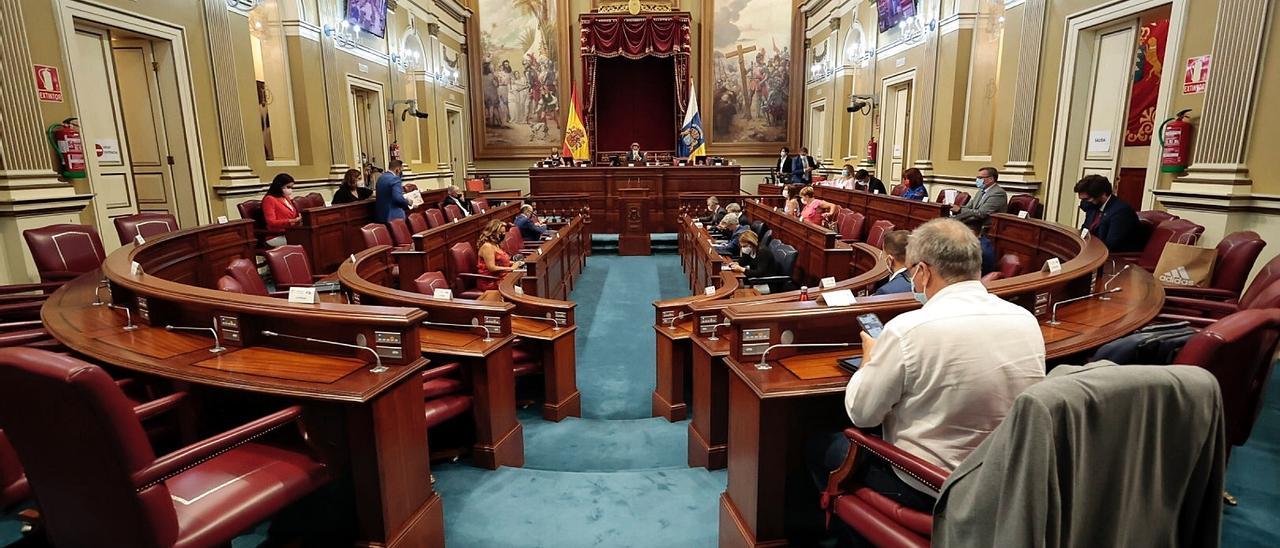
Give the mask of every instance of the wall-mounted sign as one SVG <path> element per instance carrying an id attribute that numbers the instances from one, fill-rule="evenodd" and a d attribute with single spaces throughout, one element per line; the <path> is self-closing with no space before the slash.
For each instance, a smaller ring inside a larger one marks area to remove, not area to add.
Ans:
<path id="1" fill-rule="evenodd" d="M 1204 93 L 1207 87 L 1207 81 L 1210 73 L 1211 55 L 1204 55 L 1195 57 L 1188 58 L 1184 75 L 1184 79 L 1183 94 L 1197 94 Z"/>
<path id="2" fill-rule="evenodd" d="M 60 80 L 57 67 L 35 64 L 33 67 L 37 93 L 39 100 L 45 102 L 63 102 L 63 95 L 60 84 Z"/>
<path id="3" fill-rule="evenodd" d="M 122 157 L 118 141 L 115 139 L 96 139 L 94 143 L 95 154 L 100 164 L 116 163 L 117 164 L 122 161 Z"/>

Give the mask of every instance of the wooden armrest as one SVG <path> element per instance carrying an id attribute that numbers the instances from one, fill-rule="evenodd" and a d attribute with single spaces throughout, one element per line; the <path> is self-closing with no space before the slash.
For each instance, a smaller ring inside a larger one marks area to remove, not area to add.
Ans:
<path id="1" fill-rule="evenodd" d="M 277 428 L 294 422 L 301 419 L 302 406 L 292 406 L 280 411 L 180 449 L 157 459 L 149 466 L 133 474 L 133 481 L 136 489 L 140 491 L 163 482 L 175 475 L 191 467 L 259 437 Z"/>
<path id="2" fill-rule="evenodd" d="M 1224 317 L 1240 310 L 1238 305 L 1228 303 L 1183 297 L 1170 296 L 1165 298 L 1165 307 L 1170 307 L 1188 309 L 1194 310 L 1218 317 Z"/>
<path id="3" fill-rule="evenodd" d="M 187 393 L 180 391 L 163 397 L 154 399 L 138 405 L 134 407 L 134 411 L 139 420 L 145 420 L 172 409 L 186 397 Z"/>
<path id="4" fill-rule="evenodd" d="M 1204 300 L 1227 301 L 1236 299 L 1240 296 L 1235 292 L 1227 290 L 1211 288 L 1189 287 L 1172 286 L 1164 288 L 1168 297 L 1175 297 L 1192 298 Z"/>
<path id="5" fill-rule="evenodd" d="M 16 284 L 0 286 L 0 295 L 6 295 L 32 292 L 32 297 L 50 293 L 63 285 L 61 282 L 44 282 L 40 283 Z M 43 293 L 37 294 L 33 293 L 38 291 Z"/>
<path id="6" fill-rule="evenodd" d="M 422 372 L 421 379 L 424 382 L 454 374 L 461 370 L 461 362 L 450 362 L 443 365 L 432 368 Z"/>
<path id="7" fill-rule="evenodd" d="M 500 280 L 500 278 L 495 276 L 478 274 L 476 273 L 459 273 L 459 277 L 465 277 L 479 279 L 491 280 L 496 281 Z"/>
<path id="8" fill-rule="evenodd" d="M 880 438 L 867 434 L 856 428 L 848 428 L 844 432 L 853 445 L 860 446 L 894 467 L 905 472 L 935 490 L 940 490 L 949 473 L 935 465 L 905 451 Z"/>
<path id="9" fill-rule="evenodd" d="M 1167 314 L 1161 313 L 1152 321 L 1161 323 L 1170 322 L 1185 322 L 1193 327 L 1200 328 L 1207 328 L 1218 320 L 1214 318 L 1210 318 L 1175 314 Z"/>

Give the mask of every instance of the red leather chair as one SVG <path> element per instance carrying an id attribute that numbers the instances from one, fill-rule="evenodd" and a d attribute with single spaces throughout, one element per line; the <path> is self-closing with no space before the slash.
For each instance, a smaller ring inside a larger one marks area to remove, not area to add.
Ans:
<path id="1" fill-rule="evenodd" d="M 231 289 L 226 290 L 245 294 L 263 296 L 282 296 L 287 295 L 287 291 L 269 292 L 259 273 L 255 264 L 249 260 L 241 258 L 232 261 L 225 269 L 225 277 L 230 277 L 239 287 L 239 292 Z M 222 279 L 218 280 L 219 289 L 223 289 Z"/>
<path id="2" fill-rule="evenodd" d="M 1185 219 L 1174 219 L 1163 222 L 1157 226 L 1141 252 L 1110 253 L 1110 256 L 1119 260 L 1129 262 L 1149 271 L 1154 271 L 1165 246 L 1168 242 L 1195 244 L 1203 233 L 1204 227 Z"/>
<path id="3" fill-rule="evenodd" d="M 0 350 L 0 417 L 0 423 L 21 460 L 40 510 L 41 522 L 51 544 L 61 546 L 105 546 L 190 547 L 222 545 L 330 481 L 327 467 L 306 453 L 257 441 L 274 430 L 296 428 L 303 412 L 299 406 L 291 407 L 158 458 L 128 400 L 104 370 L 76 359 L 42 351 L 18 348 Z M 74 435 L 69 435 L 65 425 L 78 425 Z"/>
<path id="4" fill-rule="evenodd" d="M 972 195 L 966 192 L 957 190 L 954 205 L 960 206 L 964 206 L 972 199 Z M 940 190 L 935 203 L 946 203 L 946 194 L 945 190 Z"/>
<path id="5" fill-rule="evenodd" d="M 178 223 L 173 215 L 165 213 L 140 213 L 133 215 L 114 218 L 113 223 L 117 232 L 121 245 L 126 245 L 134 242 L 137 235 L 142 235 L 144 239 L 148 239 L 155 235 L 168 233 L 179 229 Z"/>
<path id="6" fill-rule="evenodd" d="M 449 248 L 449 256 L 452 269 L 455 274 L 453 282 L 454 292 L 458 297 L 466 299 L 477 299 L 483 295 L 483 291 L 475 289 L 477 279 L 485 279 L 497 282 L 499 278 L 492 276 L 481 275 L 476 273 L 476 254 L 471 244 L 467 242 L 459 242 Z"/>
<path id="7" fill-rule="evenodd" d="M 0 286 L 0 324 L 7 324 L 24 321 L 33 320 L 39 325 L 40 310 L 44 302 L 51 293 L 63 284 L 60 282 L 43 282 L 28 284 L 17 284 Z"/>
<path id="8" fill-rule="evenodd" d="M 899 197 L 903 195 L 907 189 L 906 185 L 902 184 L 898 184 L 891 187 L 890 194 L 893 196 L 899 196 Z"/>
<path id="9" fill-rule="evenodd" d="M 29 500 L 30 496 L 30 489 L 18 456 L 2 430 L 0 430 L 0 512 L 7 512 L 19 503 Z"/>
<path id="10" fill-rule="evenodd" d="M 450 362 L 423 372 L 422 377 L 425 415 L 428 430 L 463 414 L 471 409 L 473 401 L 472 396 L 468 395 L 465 382 L 458 378 L 462 367 L 459 362 Z"/>
<path id="11" fill-rule="evenodd" d="M 387 227 L 394 245 L 401 247 L 411 247 L 413 243 L 412 233 L 405 219 L 390 219 L 387 223 Z"/>
<path id="12" fill-rule="evenodd" d="M 59 282 L 71 280 L 87 272 L 100 267 L 105 257 L 105 251 L 97 232 L 92 226 L 73 224 L 57 224 L 23 231 L 23 236 L 32 255 L 42 282 Z"/>
<path id="13" fill-rule="evenodd" d="M 293 198 L 294 205 L 297 210 L 302 211 L 300 210 L 316 207 L 321 207 L 325 206 L 324 198 L 319 192 L 313 192 L 304 196 Z"/>
<path id="14" fill-rule="evenodd" d="M 1026 211 L 1029 218 L 1043 219 L 1043 208 L 1039 199 L 1033 195 L 1025 194 L 1018 194 L 1010 197 L 1008 201 L 1007 209 L 1007 213 L 1015 215 L 1022 211 Z"/>
<path id="15" fill-rule="evenodd" d="M 940 490 L 948 475 L 944 470 L 896 447 L 880 438 L 866 434 L 854 427 L 844 430 L 850 441 L 850 451 L 841 467 L 832 473 L 827 488 L 822 495 L 821 502 L 829 517 L 833 514 L 876 546 L 929 547 L 932 528 L 932 514 L 910 509 L 850 478 L 862 454 L 866 453 L 865 458 L 877 458 L 910 475 L 935 490 Z"/>
<path id="16" fill-rule="evenodd" d="M 849 212 L 839 220 L 837 226 L 842 242 L 851 243 L 861 241 L 862 234 L 865 221 L 865 217 L 862 213 L 846 210 Z"/>
<path id="17" fill-rule="evenodd" d="M 505 252 L 513 256 L 521 251 L 524 245 L 523 238 L 518 227 L 512 226 L 507 232 L 499 247 Z"/>
<path id="18" fill-rule="evenodd" d="M 1018 276 L 1026 273 L 1029 268 L 1030 259 L 1026 256 L 1014 253 L 1006 253 L 997 260 L 996 267 L 996 271 L 1002 275 L 1000 279 Z"/>
<path id="19" fill-rule="evenodd" d="M 489 209 L 489 204 L 486 198 L 478 198 L 472 201 L 474 209 L 478 212 L 483 212 Z"/>
<path id="20" fill-rule="evenodd" d="M 314 285 L 319 276 L 313 274 L 311 265 L 304 248 L 300 245 L 285 245 L 263 251 L 275 282 L 277 290 L 286 291 L 292 287 L 306 287 Z"/>
<path id="21" fill-rule="evenodd" d="M 425 215 L 429 228 L 434 228 L 445 224 L 445 217 L 441 210 L 437 208 L 431 208 L 426 210 Z"/>
<path id="22" fill-rule="evenodd" d="M 1263 397 L 1273 366 L 1272 359 L 1280 339 L 1280 308 L 1244 310 L 1230 315 L 1214 323 L 1192 337 L 1175 358 L 1174 364 L 1199 366 L 1211 372 L 1218 381 L 1222 396 L 1228 442 L 1234 446 L 1244 445 L 1262 408 Z"/>
<path id="23" fill-rule="evenodd" d="M 1242 231 L 1228 235 L 1216 247 L 1216 257 L 1211 281 L 1208 288 L 1188 287 L 1166 287 L 1166 293 L 1171 296 L 1198 298 L 1207 298 L 1213 300 L 1238 299 L 1256 260 L 1266 243 L 1256 232 Z"/>
<path id="24" fill-rule="evenodd" d="M 245 288 L 234 278 L 228 275 L 222 275 L 216 282 L 215 287 L 219 290 L 233 293 L 244 294 L 246 293 Z"/>
<path id="25" fill-rule="evenodd" d="M 257 239 L 257 247 L 261 249 L 266 247 L 265 241 L 274 236 L 279 234 L 266 231 L 265 217 L 262 208 L 262 200 L 252 199 L 237 204 L 237 209 L 242 219 L 249 219 L 253 221 L 254 225 L 254 232 Z"/>
<path id="26" fill-rule="evenodd" d="M 1181 218 L 1177 216 L 1160 210 L 1147 210 L 1145 211 L 1138 211 L 1136 214 L 1139 220 L 1139 225 L 1143 235 L 1143 242 L 1147 241 L 1158 225 L 1162 222 Z"/>
<path id="27" fill-rule="evenodd" d="M 444 209 L 448 222 L 455 222 L 465 217 L 460 207 L 454 204 L 447 204 Z"/>
<path id="28" fill-rule="evenodd" d="M 370 223 L 361 227 L 361 233 L 366 249 L 380 245 L 385 245 L 392 246 L 394 243 L 386 226 L 378 223 Z"/>
<path id="29" fill-rule="evenodd" d="M 414 280 L 414 289 L 419 293 L 427 295 L 433 295 L 436 289 L 450 289 L 450 286 L 443 273 L 436 271 L 430 271 L 424 273 Z"/>
<path id="30" fill-rule="evenodd" d="M 407 218 L 410 229 L 415 234 L 423 232 L 429 229 L 430 227 L 425 215 L 421 211 L 416 211 L 408 214 Z"/>
<path id="31" fill-rule="evenodd" d="M 893 223 L 884 219 L 874 221 L 869 229 L 865 242 L 877 248 L 883 249 L 883 242 L 885 235 L 895 229 Z"/>
<path id="32" fill-rule="evenodd" d="M 1192 298 L 1177 296 L 1168 296 L 1161 314 L 1157 318 L 1157 322 L 1186 321 L 1197 327 L 1206 327 L 1217 320 L 1243 310 L 1254 309 L 1280 308 L 1280 255 L 1269 261 L 1258 274 L 1245 292 L 1239 299 L 1211 300 L 1207 298 Z"/>

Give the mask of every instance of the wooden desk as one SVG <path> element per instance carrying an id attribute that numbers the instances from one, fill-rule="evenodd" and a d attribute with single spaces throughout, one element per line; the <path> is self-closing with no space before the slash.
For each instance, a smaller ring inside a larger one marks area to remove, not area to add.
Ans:
<path id="1" fill-rule="evenodd" d="M 474 252 L 479 234 L 487 224 L 494 220 L 512 221 L 519 212 L 520 202 L 511 202 L 502 206 L 492 207 L 485 212 L 472 215 L 454 222 L 449 222 L 423 232 L 413 234 L 414 244 L 413 249 L 420 254 L 418 259 L 410 259 L 413 264 L 401 262 L 400 276 L 401 287 L 409 287 L 409 283 L 423 272 L 432 271 L 441 271 L 449 281 L 458 274 L 449 258 L 449 248 L 457 243 L 464 242 L 470 244 Z M 362 245 L 353 249 L 364 249 Z"/>
<path id="2" fill-rule="evenodd" d="M 586 194 L 590 196 L 590 208 L 595 214 L 591 231 L 601 233 L 619 233 L 623 220 L 618 202 L 623 188 L 648 188 L 650 201 L 647 223 L 653 232 L 675 232 L 679 203 L 678 196 L 682 193 L 697 192 L 738 194 L 740 187 L 740 166 L 577 167 L 530 168 L 530 195 Z"/>
<path id="3" fill-rule="evenodd" d="M 504 277 L 499 286 L 501 297 L 515 308 L 511 314 L 513 331 L 527 344 L 535 345 L 541 351 L 544 377 L 544 392 L 543 419 L 559 422 L 568 416 L 581 417 L 581 396 L 576 385 L 576 339 L 575 302 L 541 298 L 516 289 L 522 283 L 523 273 L 513 272 Z"/>
<path id="4" fill-rule="evenodd" d="M 569 223 L 558 230 L 552 239 L 541 242 L 538 246 L 539 252 L 529 254 L 525 258 L 525 267 L 526 273 L 521 280 L 522 287 L 526 294 L 562 301 L 567 300 L 575 279 L 583 267 L 590 242 L 585 232 L 586 222 L 585 218 L 579 216 L 572 219 Z M 526 245 L 535 244 L 529 241 Z"/>
<path id="5" fill-rule="evenodd" d="M 838 234 L 830 229 L 801 220 L 754 200 L 747 200 L 744 204 L 744 210 L 750 222 L 761 221 L 773 232 L 773 238 L 794 247 L 797 252 L 792 277 L 797 286 L 817 287 L 820 280 L 829 277 L 845 279 L 855 276 L 852 270 L 852 247 L 841 242 Z"/>
<path id="6" fill-rule="evenodd" d="M 364 249 L 364 242 L 359 228 L 373 221 L 373 199 L 349 203 L 309 208 L 300 211 L 302 222 L 286 231 L 287 243 L 302 245 L 307 254 L 313 269 L 318 273 L 332 273 L 341 261 L 347 258 L 349 250 Z M 447 193 L 447 189 L 422 190 L 425 204 L 418 210 L 436 207 L 439 201 L 443 200 Z"/>
<path id="7" fill-rule="evenodd" d="M 911 230 L 932 219 L 949 215 L 949 206 L 941 203 L 911 200 L 895 196 L 821 186 L 815 186 L 815 197 L 864 214 L 865 218 L 864 230 L 868 229 L 875 221 L 884 220 L 891 222 L 896 229 Z"/>
<path id="8" fill-rule="evenodd" d="M 417 327 L 425 314 L 411 309 L 328 304 L 304 305 L 271 298 L 227 293 L 163 277 L 204 280 L 233 257 L 255 246 L 251 223 L 245 221 L 196 228 L 159 236 L 141 247 L 125 246 L 109 255 L 100 271 L 89 272 L 58 289 L 42 307 L 42 321 L 51 334 L 71 349 L 107 365 L 207 387 L 255 393 L 303 405 L 308 439 L 356 496 L 350 523 L 363 546 L 444 546 L 442 501 L 431 487 L 420 373 L 428 363 L 420 354 Z M 367 353 L 266 335 L 268 329 L 287 335 L 302 335 L 347 342 L 358 336 L 372 342 L 388 370 L 374 373 Z M 124 333 L 125 313 L 92 305 L 96 284 L 104 277 L 111 283 L 111 302 L 128 307 L 139 330 Z M 213 340 L 203 334 L 166 331 L 164 325 L 215 326 L 227 351 L 217 355 L 208 352 Z M 136 276 L 129 272 L 132 260 L 143 264 L 144 274 Z"/>

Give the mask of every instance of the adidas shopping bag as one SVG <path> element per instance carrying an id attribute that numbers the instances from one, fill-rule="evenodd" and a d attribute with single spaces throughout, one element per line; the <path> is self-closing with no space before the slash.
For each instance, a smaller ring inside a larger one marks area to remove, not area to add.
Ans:
<path id="1" fill-rule="evenodd" d="M 1211 279 L 1213 269 L 1216 257 L 1216 250 L 1181 243 L 1169 242 L 1165 247 L 1161 255 L 1154 273 L 1157 278 L 1166 285 L 1173 286 L 1192 286 L 1203 287 L 1207 285 Z"/>

